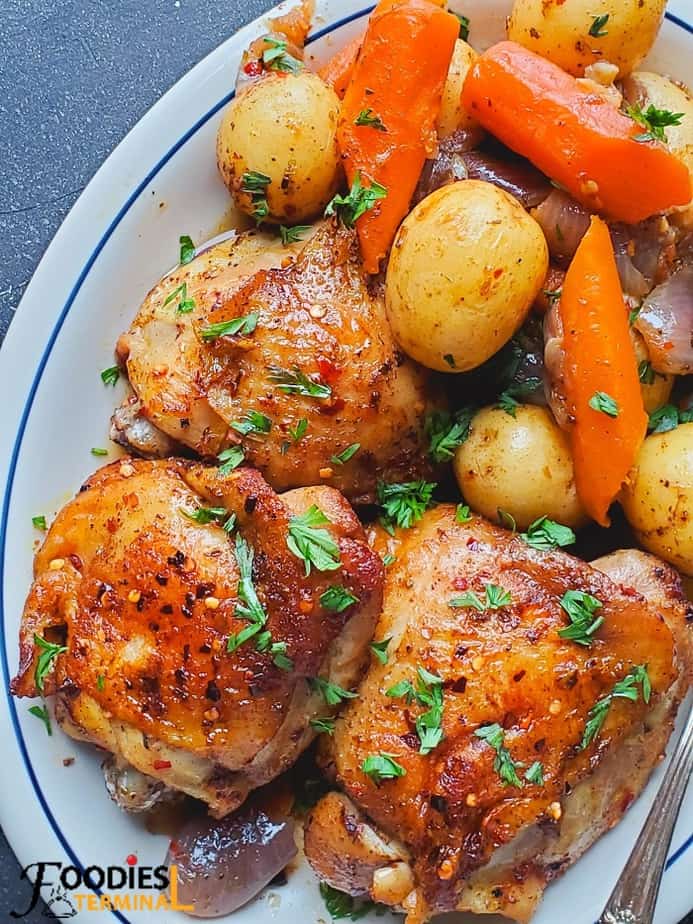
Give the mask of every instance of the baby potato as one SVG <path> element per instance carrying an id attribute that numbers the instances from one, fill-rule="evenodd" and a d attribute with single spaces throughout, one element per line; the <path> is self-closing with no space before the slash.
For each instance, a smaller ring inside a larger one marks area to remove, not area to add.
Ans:
<path id="1" fill-rule="evenodd" d="M 395 337 L 404 351 L 423 365 L 439 371 L 462 372 L 478 367 L 506 343 L 523 322 L 542 284 L 548 267 L 548 249 L 540 226 L 511 195 L 484 181 L 466 180 L 442 187 L 421 201 L 404 220 L 395 239 L 386 276 L 386 310 Z"/>
<path id="2" fill-rule="evenodd" d="M 649 356 L 644 339 L 635 329 L 631 328 L 631 334 L 639 369 L 641 385 L 640 386 L 646 413 L 651 414 L 654 410 L 668 402 L 674 383 L 674 375 L 656 373 L 651 367 L 645 367 L 644 363 L 648 362 Z"/>
<path id="3" fill-rule="evenodd" d="M 287 224 L 309 221 L 319 215 L 337 190 L 340 174 L 339 160 L 336 142 L 336 130 L 340 102 L 334 91 L 315 74 L 304 71 L 298 74 L 269 74 L 251 84 L 230 103 L 223 116 L 217 136 L 217 161 L 222 177 L 241 210 L 249 215 Z M 247 185 L 243 178 L 248 172 L 270 179 L 255 192 L 243 190 Z M 258 209 L 258 199 L 266 200 L 270 214 L 263 217 Z"/>
<path id="4" fill-rule="evenodd" d="M 481 140 L 484 133 L 480 125 L 462 106 L 461 98 L 462 88 L 467 74 L 479 55 L 472 47 L 459 38 L 456 42 L 441 100 L 441 107 L 436 126 L 439 138 L 444 138 L 454 133 L 457 129 L 462 129 L 472 133 L 477 142 Z"/>
<path id="5" fill-rule="evenodd" d="M 645 439 L 629 482 L 622 492 L 621 501 L 627 518 L 642 545 L 648 550 L 664 559 L 689 576 L 693 576 L 693 423 L 686 423 L 666 433 L 654 434 Z"/>
<path id="6" fill-rule="evenodd" d="M 453 463 L 455 474 L 463 497 L 473 510 L 494 521 L 498 521 L 498 507 L 515 518 L 518 529 L 525 529 L 535 520 L 544 515 L 567 526 L 578 527 L 585 523 L 586 516 L 577 495 L 572 457 L 566 435 L 558 426 L 549 410 L 539 406 L 519 405 L 515 417 L 498 408 L 488 407 L 480 411 L 473 419 L 469 437 L 457 450 Z"/>
<path id="7" fill-rule="evenodd" d="M 582 77 L 587 66 L 603 59 L 619 67 L 619 77 L 630 73 L 642 60 L 653 45 L 661 24 L 667 0 L 602 0 L 596 5 L 592 0 L 515 0 L 508 22 L 508 37 L 555 63 L 574 75 Z"/>

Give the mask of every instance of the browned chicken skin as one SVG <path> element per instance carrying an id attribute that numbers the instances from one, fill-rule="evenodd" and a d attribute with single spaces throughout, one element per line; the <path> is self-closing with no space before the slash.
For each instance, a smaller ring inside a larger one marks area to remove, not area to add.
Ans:
<path id="1" fill-rule="evenodd" d="M 56 694 L 56 717 L 68 734 L 96 743 L 142 773 L 207 802 L 212 813 L 221 816 L 241 803 L 249 790 L 263 784 L 287 768 L 315 736 L 309 719 L 331 713 L 309 680 L 321 675 L 346 688 L 358 681 L 381 602 L 382 567 L 378 556 L 369 549 L 361 526 L 346 501 L 330 487 L 300 489 L 278 497 L 258 472 L 243 467 L 228 475 L 201 465 L 173 459 L 159 462 L 123 460 L 99 470 L 58 515 L 36 557 L 34 582 L 24 610 L 20 639 L 20 668 L 11 690 L 19 696 L 36 696 L 37 647 L 33 637 L 64 641 L 68 652 L 59 654 L 45 680 L 45 694 Z M 286 547 L 290 517 L 303 514 L 315 504 L 331 522 L 324 527 L 339 547 L 340 569 L 305 574 L 305 563 Z M 240 574 L 236 543 L 240 539 L 253 551 L 252 582 L 265 613 L 272 643 L 284 644 L 288 666 L 250 640 L 228 653 L 227 639 L 251 623 L 237 613 Z M 359 600 L 340 613 L 325 608 L 319 597 L 330 585 L 342 585 Z M 220 508 L 236 516 L 237 537 L 221 528 L 227 514 L 201 524 L 186 516 L 202 508 Z"/>
<path id="2" fill-rule="evenodd" d="M 398 352 L 385 317 L 382 295 L 376 285 L 368 286 L 360 266 L 355 232 L 332 222 L 322 222 L 307 240 L 284 248 L 270 235 L 251 231 L 211 249 L 166 277 L 148 296 L 129 331 L 120 338 L 118 352 L 139 402 L 137 414 L 201 456 L 212 456 L 230 444 L 242 444 L 247 460 L 259 469 L 276 490 L 326 482 L 360 503 L 374 500 L 377 480 L 402 481 L 431 474 L 422 424 L 428 408 L 441 400 L 430 384 L 430 375 Z M 257 314 L 257 325 L 252 332 L 205 341 L 202 333 L 209 325 Z M 263 414 L 271 423 L 271 431 L 242 434 L 230 424 L 243 424 L 251 412 Z M 183 282 L 196 307 L 189 313 L 176 313 L 178 296 L 166 305 L 166 300 Z M 116 418 L 113 422 L 121 440 L 128 438 L 128 429 Z M 351 458 L 333 460 L 356 443 L 359 448 Z M 151 439 L 142 440 L 144 454 L 150 453 Z"/>
<path id="3" fill-rule="evenodd" d="M 529 920 L 547 883 L 581 855 L 603 832 L 618 821 L 661 758 L 690 675 L 688 609 L 672 569 L 640 552 L 637 567 L 627 567 L 627 551 L 597 563 L 601 571 L 564 553 L 539 551 L 477 517 L 464 526 L 455 521 L 455 507 L 445 505 L 427 513 L 414 529 L 399 531 L 394 541 L 377 529 L 375 545 L 397 557 L 387 572 L 383 611 L 374 637 L 390 640 L 386 666 L 373 661 L 355 699 L 343 712 L 322 754 L 326 770 L 345 794 L 330 793 L 316 806 L 306 824 L 306 855 L 319 876 L 342 890 L 370 896 L 407 912 L 411 924 L 448 910 L 499 913 L 519 921 Z M 422 756 L 415 724 L 424 707 L 386 692 L 405 679 L 416 685 L 419 667 L 443 679 L 443 740 L 428 754 Z M 601 600 L 604 620 L 587 648 L 557 634 L 570 623 L 559 602 L 568 590 L 586 591 Z M 637 701 L 615 697 L 594 740 L 581 747 L 592 708 L 633 670 L 645 664 L 653 692 L 648 704 L 636 683 Z M 496 723 L 504 733 L 503 744 L 515 766 L 520 785 L 505 783 L 498 770 L 497 750 L 474 732 Z M 484 601 L 487 584 L 509 591 L 511 602 L 497 608 L 451 607 L 448 601 L 472 590 Z M 374 782 L 361 768 L 365 758 L 386 753 L 404 769 L 404 776 Z M 525 780 L 524 772 L 539 760 L 543 782 Z M 645 575 L 641 595 L 637 575 Z"/>

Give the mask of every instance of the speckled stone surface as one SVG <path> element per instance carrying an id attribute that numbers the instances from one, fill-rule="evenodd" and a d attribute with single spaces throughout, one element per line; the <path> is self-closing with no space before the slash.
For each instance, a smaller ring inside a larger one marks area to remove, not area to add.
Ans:
<path id="1" fill-rule="evenodd" d="M 272 6 L 271 0 L 29 0 L 0 0 L 0 251 L 3 255 L 0 272 L 0 341 L 5 334 L 25 288 L 41 256 L 70 208 L 99 165 L 128 131 L 176 80 L 236 29 Z M 31 889 L 26 881 L 20 882 L 18 865 L 0 833 L 0 921 L 11 921 L 9 911 L 23 912 L 28 905 Z M 46 920 L 39 909 L 22 920 L 31 924 Z M 44 858 L 37 842 L 35 859 Z M 0 798 L 13 798 L 7 791 Z"/>

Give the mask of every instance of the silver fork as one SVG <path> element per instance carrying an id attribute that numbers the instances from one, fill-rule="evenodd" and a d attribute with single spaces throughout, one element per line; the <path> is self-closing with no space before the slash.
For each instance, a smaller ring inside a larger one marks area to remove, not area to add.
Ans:
<path id="1" fill-rule="evenodd" d="M 657 795 L 640 834 L 599 920 L 599 924 L 652 924 L 662 876 L 673 831 L 693 767 L 693 708 L 689 708 L 688 720 L 677 744 Z"/>

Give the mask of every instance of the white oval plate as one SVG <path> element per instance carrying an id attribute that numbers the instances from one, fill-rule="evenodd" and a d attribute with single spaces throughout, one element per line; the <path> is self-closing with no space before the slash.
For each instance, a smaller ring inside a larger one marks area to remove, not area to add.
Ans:
<path id="1" fill-rule="evenodd" d="M 41 723 L 27 714 L 27 702 L 13 702 L 6 689 L 16 669 L 18 624 L 31 576 L 33 548 L 38 536 L 30 524 L 33 514 L 53 515 L 97 465 L 89 448 L 110 445 L 107 437 L 109 416 L 122 391 L 103 387 L 98 372 L 113 363 L 113 345 L 151 285 L 176 261 L 181 232 L 200 242 L 217 231 L 230 202 L 216 171 L 214 141 L 221 110 L 229 99 L 240 55 L 249 40 L 267 30 L 261 19 L 241 30 L 200 63 L 159 101 L 115 150 L 80 197 L 46 253 L 22 301 L 0 354 L 0 476 L 5 487 L 0 526 L 1 612 L 3 643 L 0 649 L 5 692 L 0 709 L 0 728 L 4 749 L 0 770 L 0 821 L 22 865 L 44 860 L 80 866 L 121 864 L 135 852 L 141 864 L 158 865 L 166 854 L 167 838 L 148 834 L 140 822 L 117 809 L 105 792 L 97 753 L 64 737 L 58 730 L 49 739 Z M 643 821 L 663 772 L 660 766 L 647 789 L 622 822 L 557 883 L 549 888 L 535 924 L 552 924 L 569 918 L 573 924 L 592 924 L 599 915 Z M 313 877 L 305 866 L 292 874 L 286 887 L 266 893 L 227 920 L 239 924 L 329 920 Z M 693 801 L 690 792 L 675 832 L 656 917 L 657 924 L 675 924 L 693 906 Z M 653 68 L 693 84 L 693 29 L 683 21 L 693 19 L 692 0 L 680 0 L 672 5 L 650 61 Z M 370 9 L 360 0 L 322 0 L 308 51 L 320 61 L 362 29 Z M 458 0 L 458 5 L 472 20 L 472 43 L 482 48 L 501 37 L 508 0 Z M 76 921 L 140 923 L 187 918 L 176 913 L 85 911 Z M 73 766 L 63 767 L 64 757 L 76 757 Z M 372 919 L 386 924 L 390 916 Z"/>

